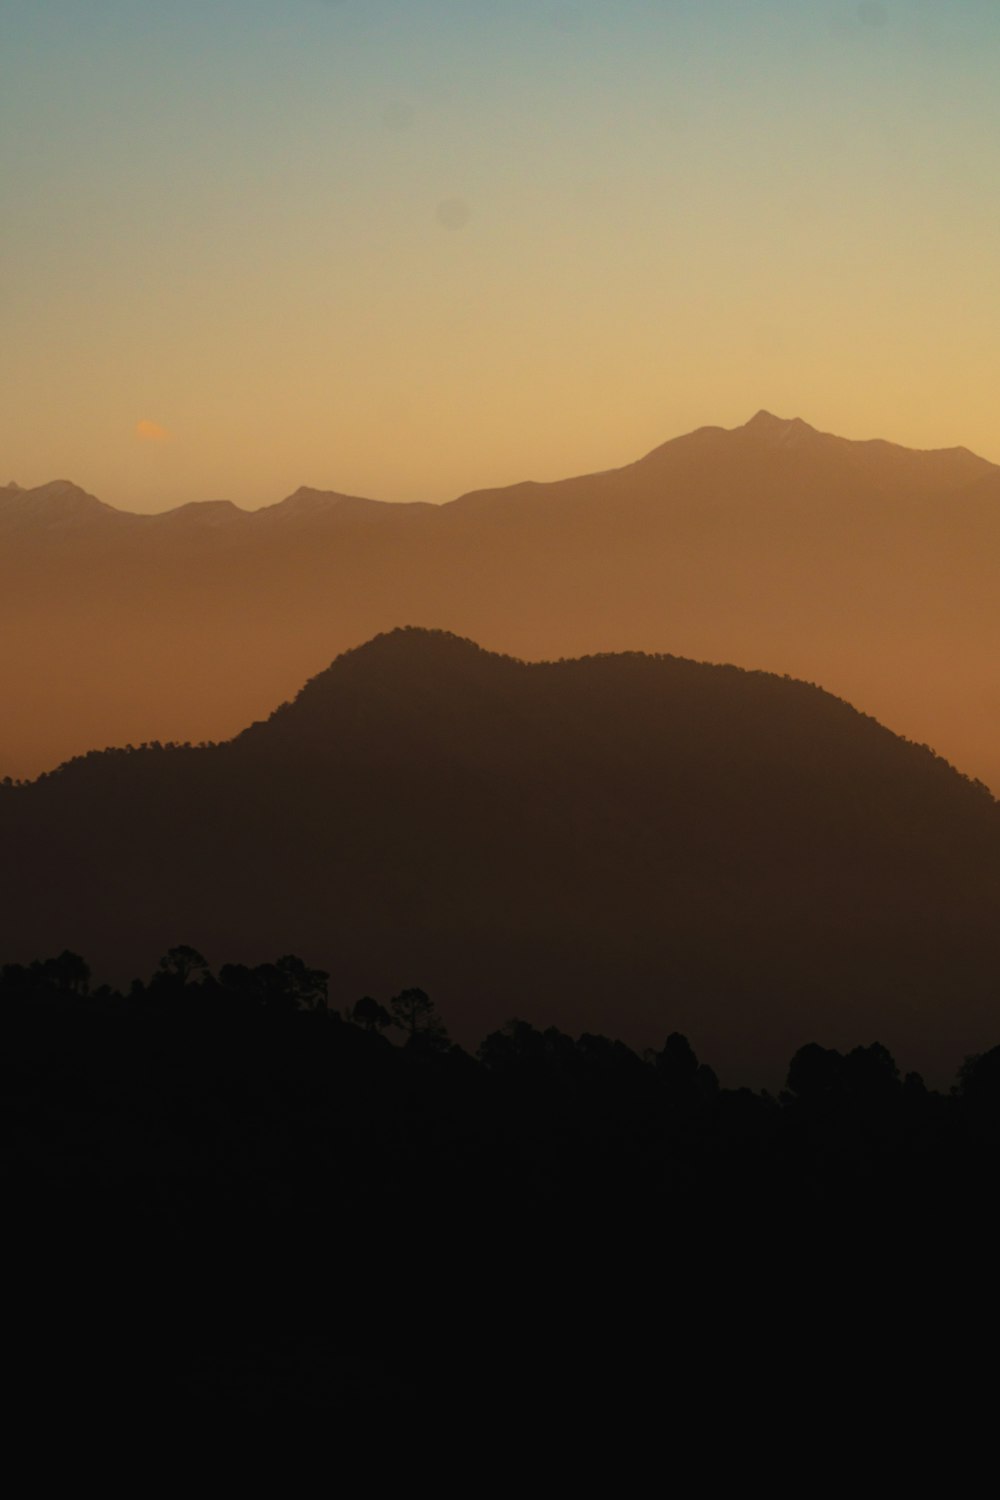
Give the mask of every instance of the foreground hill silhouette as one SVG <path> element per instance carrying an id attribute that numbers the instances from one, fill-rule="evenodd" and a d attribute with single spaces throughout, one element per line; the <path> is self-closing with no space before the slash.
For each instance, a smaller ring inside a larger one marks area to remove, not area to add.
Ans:
<path id="1" fill-rule="evenodd" d="M 447 627 L 493 648 L 533 659 L 637 648 L 761 668 L 817 681 L 1000 789 L 1000 706 L 994 690 L 1000 619 L 995 560 L 1000 553 L 1000 469 L 962 449 L 918 453 L 884 442 L 850 442 L 764 412 L 736 430 L 707 427 L 663 445 L 635 463 L 602 474 L 470 494 L 445 505 L 395 505 L 306 488 L 255 514 L 220 500 L 147 517 L 116 511 L 65 480 L 34 489 L 0 488 L 0 774 L 32 775 L 96 744 L 229 737 L 324 666 L 330 656 L 400 622 Z"/>
<path id="2" fill-rule="evenodd" d="M 774 676 L 638 654 L 530 664 L 491 654 L 445 632 L 398 629 L 338 658 L 291 702 L 224 745 L 95 752 L 29 785 L 0 787 L 0 952 L 13 961 L 67 948 L 86 954 L 96 971 L 121 983 L 179 940 L 250 963 L 291 951 L 329 971 L 334 1005 L 417 985 L 430 992 L 456 1038 L 467 1043 L 515 1015 L 650 1046 L 678 1029 L 723 1068 L 766 1080 L 806 1040 L 841 1047 L 876 1038 L 934 1080 L 952 1074 L 964 1056 L 996 1042 L 999 957 L 1000 815 L 990 795 L 943 762 L 818 688 Z"/>
<path id="3" fill-rule="evenodd" d="M 773 1416 L 841 1424 L 847 1387 L 853 1423 L 869 1406 L 881 1432 L 897 1403 L 909 1424 L 935 1369 L 965 1408 L 962 1373 L 983 1401 L 980 1351 L 991 1330 L 1000 1156 L 1000 1046 L 964 1065 L 950 1094 L 935 1093 L 876 1043 L 839 1052 L 808 1044 L 791 1058 L 780 1096 L 724 1086 L 678 1033 L 642 1057 L 612 1038 L 539 1029 L 523 1018 L 484 1038 L 474 1057 L 424 1023 L 410 1028 L 412 994 L 396 996 L 381 1023 L 362 1004 L 347 1019 L 324 1007 L 325 977 L 290 956 L 255 969 L 222 963 L 213 974 L 194 950 L 178 947 L 124 994 L 91 984 L 85 961 L 69 953 L 23 966 L 0 964 L 0 1035 L 5 1133 L 0 1169 L 7 1223 L 4 1352 L 13 1372 L 7 1422 L 18 1431 L 96 1423 L 103 1442 L 110 1410 L 126 1439 L 157 1427 L 176 1444 L 196 1418 L 240 1410 L 268 1421 L 297 1412 L 321 1420 L 338 1462 L 365 1415 L 397 1443 L 408 1419 L 440 1450 L 442 1435 L 484 1418 L 515 1440 L 532 1414 L 565 1445 L 583 1416 L 661 1431 L 663 1413 L 712 1439 L 758 1422 L 772 1442 Z M 379 1032 L 392 1019 L 398 1046 Z"/>

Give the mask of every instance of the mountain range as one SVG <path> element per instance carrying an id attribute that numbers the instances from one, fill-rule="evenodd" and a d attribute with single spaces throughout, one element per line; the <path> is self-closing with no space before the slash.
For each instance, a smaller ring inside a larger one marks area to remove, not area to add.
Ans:
<path id="1" fill-rule="evenodd" d="M 343 651 L 403 622 L 470 635 L 485 646 L 532 660 L 636 649 L 765 669 L 815 682 L 861 705 L 897 732 L 932 746 L 969 773 L 1000 789 L 1000 589 L 1000 469 L 962 448 L 922 453 L 880 441 L 853 442 L 762 412 L 739 429 L 701 428 L 622 468 L 557 482 L 474 492 L 446 504 L 394 504 L 307 488 L 255 513 L 218 500 L 148 516 L 116 510 L 68 481 L 0 491 L 0 775 L 30 776 L 92 746 L 160 739 L 212 740 L 231 736 Z"/>
<path id="2" fill-rule="evenodd" d="M 962 1057 L 998 1041 L 1000 811 L 985 789 L 824 690 L 780 676 L 633 652 L 534 664 L 489 652 L 448 633 L 405 628 L 340 655 L 290 702 L 223 744 L 92 752 L 27 785 L 0 786 L 0 955 L 22 961 L 68 948 L 84 954 L 101 976 L 123 983 L 176 943 L 194 944 L 212 961 L 265 961 L 289 951 L 329 970 L 333 1005 L 420 985 L 432 995 L 457 1039 L 471 1045 L 512 1016 L 656 1046 L 677 1029 L 726 1070 L 775 1081 L 794 1049 L 811 1039 L 833 1047 L 877 1039 L 932 1077 L 949 1078 Z"/>

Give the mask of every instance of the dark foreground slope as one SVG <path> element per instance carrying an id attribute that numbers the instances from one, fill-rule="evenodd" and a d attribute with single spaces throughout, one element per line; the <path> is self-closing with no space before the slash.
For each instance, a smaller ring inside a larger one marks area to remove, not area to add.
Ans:
<path id="1" fill-rule="evenodd" d="M 946 764 L 815 687 L 766 675 L 636 654 L 527 665 L 441 633 L 398 630 L 342 657 L 271 717 L 223 746 L 103 752 L 0 795 L 0 952 L 14 960 L 69 948 L 85 954 L 100 975 L 123 981 L 180 940 L 218 957 L 255 961 L 291 951 L 331 971 L 334 1006 L 416 984 L 430 992 L 458 1040 L 473 1041 L 514 1014 L 649 1045 L 680 1029 L 729 1076 L 769 1078 L 804 1041 L 845 1046 L 876 1038 L 934 1079 L 949 1075 L 964 1055 L 996 1042 L 1000 825 L 991 797 Z"/>
<path id="2" fill-rule="evenodd" d="M 218 981 L 169 966 L 126 996 L 88 990 L 79 964 L 0 968 L 0 1052 L 5 1126 L 0 1176 L 5 1214 L 7 1428 L 67 1439 L 76 1418 L 113 1451 L 152 1424 L 176 1446 L 195 1424 L 238 1414 L 317 1421 L 335 1466 L 368 1418 L 378 1430 L 370 1455 L 399 1446 L 411 1466 L 486 1425 L 485 1451 L 532 1443 L 524 1422 L 540 1422 L 566 1461 L 593 1450 L 592 1431 L 683 1435 L 687 1450 L 725 1435 L 745 1469 L 747 1425 L 773 1456 L 776 1412 L 827 1452 L 904 1420 L 903 1444 L 927 1405 L 936 1431 L 952 1390 L 968 1425 L 991 1431 L 980 1351 L 994 1338 L 997 1168 L 1000 1163 L 1000 1047 L 963 1070 L 953 1095 L 930 1092 L 877 1045 L 839 1055 L 810 1045 L 793 1058 L 782 1098 L 721 1088 L 678 1035 L 645 1060 L 611 1039 L 540 1031 L 523 1022 L 485 1039 L 477 1058 L 423 1034 L 399 1046 L 325 1011 L 264 1002 L 246 975 L 224 970 Z"/>

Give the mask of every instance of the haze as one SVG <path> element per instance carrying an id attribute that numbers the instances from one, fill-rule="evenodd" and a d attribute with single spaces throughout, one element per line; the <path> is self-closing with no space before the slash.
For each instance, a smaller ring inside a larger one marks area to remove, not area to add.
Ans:
<path id="1" fill-rule="evenodd" d="M 337 652 L 401 622 L 452 629 L 491 647 L 537 659 L 638 648 L 780 672 L 820 683 L 911 739 L 928 743 L 966 772 L 1000 789 L 1000 705 L 994 684 L 1000 625 L 995 559 L 1000 553 L 1000 469 L 964 448 L 922 453 L 882 442 L 856 443 L 763 411 L 733 431 L 709 426 L 665 444 L 619 470 L 548 484 L 477 491 L 445 506 L 396 505 L 302 488 L 274 506 L 248 513 L 226 502 L 188 505 L 158 516 L 124 513 L 64 481 L 29 490 L 0 488 L 0 695 L 8 711 L 0 732 L 0 776 L 34 774 L 89 748 L 155 739 L 216 739 L 231 735 L 293 693 Z"/>
<path id="2" fill-rule="evenodd" d="M 272 0 L 88 0 L 7 0 L 0 17 L 0 168 L 5 182 L 0 477 L 30 487 L 65 474 L 113 504 L 147 512 L 221 495 L 255 508 L 303 483 L 394 500 L 444 500 L 476 487 L 611 468 L 706 421 L 734 427 L 762 405 L 855 438 L 882 436 L 920 449 L 961 444 L 997 459 L 996 394 L 998 216 L 1000 11 L 993 0 L 821 3 L 806 0 L 586 3 Z"/>

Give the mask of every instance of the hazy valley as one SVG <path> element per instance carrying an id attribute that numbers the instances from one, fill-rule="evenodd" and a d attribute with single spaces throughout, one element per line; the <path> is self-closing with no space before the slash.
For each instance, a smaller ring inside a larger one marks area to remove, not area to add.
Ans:
<path id="1" fill-rule="evenodd" d="M 909 739 L 929 744 L 968 774 L 1000 788 L 1000 589 L 1000 469 L 962 449 L 920 453 L 882 442 L 850 442 L 762 412 L 743 428 L 702 428 L 621 469 L 563 481 L 472 493 L 448 504 L 393 505 L 306 488 L 257 513 L 223 502 L 189 505 L 159 516 L 113 510 L 69 483 L 0 491 L 0 687 L 6 709 L 0 734 L 0 775 L 31 776 L 91 747 L 148 741 L 228 738 L 292 693 L 339 652 L 404 623 L 446 629 L 531 661 L 607 651 L 643 650 L 790 674 L 843 696 Z"/>

